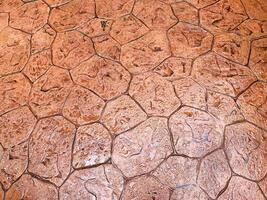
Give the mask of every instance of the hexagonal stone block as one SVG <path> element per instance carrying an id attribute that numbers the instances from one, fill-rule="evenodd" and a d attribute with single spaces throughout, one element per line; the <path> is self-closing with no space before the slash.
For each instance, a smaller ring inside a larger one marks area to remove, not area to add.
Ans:
<path id="1" fill-rule="evenodd" d="M 207 194 L 203 191 L 196 185 L 186 185 L 180 188 L 175 189 L 172 194 L 170 200 L 178 200 L 176 199 L 183 200 L 208 200 L 210 199 Z"/>
<path id="2" fill-rule="evenodd" d="M 167 119 L 163 118 L 156 117 L 152 117 L 133 129 L 126 132 L 116 137 L 113 145 L 113 149 L 112 160 L 124 174 L 125 176 L 130 177 L 146 173 L 156 168 L 167 156 L 171 154 L 172 150 L 170 138 L 168 129 L 167 124 Z"/>
<path id="3" fill-rule="evenodd" d="M 73 79 L 76 83 L 93 91 L 103 98 L 106 99 L 110 99 L 120 95 L 126 91 L 128 87 L 128 84 L 130 80 L 130 75 L 119 63 L 99 57 L 100 56 L 95 56 L 84 62 L 74 69 L 70 71 Z"/>
<path id="4" fill-rule="evenodd" d="M 74 145 L 73 154 L 73 165 L 75 168 L 79 168 L 97 165 L 105 162 L 110 158 L 111 152 L 111 137 L 109 133 L 103 126 L 104 125 L 98 124 L 96 123 L 91 125 L 83 126 L 79 127 L 76 134 L 76 137 Z"/>
<path id="5" fill-rule="evenodd" d="M 213 37 L 210 33 L 203 29 L 198 26 L 197 26 L 182 22 L 179 22 L 179 23 L 168 30 L 168 35 L 170 42 L 171 49 L 173 54 L 177 56 L 188 58 L 194 58 L 209 51 L 210 50 L 212 45 Z"/>
<path id="6" fill-rule="evenodd" d="M 171 116 L 169 122 L 169 126 L 171 131 L 173 135 L 174 142 L 177 153 L 186 155 L 192 157 L 200 157 L 204 156 L 217 148 L 222 145 L 223 137 L 223 127 L 221 123 L 215 118 L 206 112 L 202 111 L 192 108 L 187 107 L 183 107 L 178 111 Z"/>
<path id="7" fill-rule="evenodd" d="M 186 22 L 191 24 L 198 25 L 198 20 L 199 22 L 198 15 L 198 11 L 195 7 L 188 3 L 184 1 L 179 2 L 171 4 L 173 11 L 176 17 L 182 22 Z"/>
<path id="8" fill-rule="evenodd" d="M 265 20 L 267 20 L 267 2 L 264 0 L 248 0 L 246 1 L 242 1 L 243 4 L 249 17 L 252 19 Z"/>
<path id="9" fill-rule="evenodd" d="M 101 199 L 110 199 L 119 200 L 121 193 L 123 189 L 123 185 L 124 183 L 122 175 L 116 168 L 109 164 L 105 164 L 95 168 L 86 169 L 75 171 L 62 186 L 59 192 L 60 199 L 96 199 L 94 198 Z"/>
<path id="10" fill-rule="evenodd" d="M 245 123 L 234 124 L 230 126 L 226 127 L 225 136 L 225 142 L 226 152 L 229 159 L 230 164 L 234 172 L 250 179 L 256 180 L 260 180 L 266 175 L 267 171 L 267 156 L 266 152 L 267 148 L 265 139 L 267 136 L 267 131 L 258 128 L 250 123 L 244 122 Z"/>
<path id="11" fill-rule="evenodd" d="M 186 0 L 187 2 L 191 4 L 197 8 L 201 8 L 206 7 L 212 4 L 217 3 L 215 2 L 219 0 Z"/>

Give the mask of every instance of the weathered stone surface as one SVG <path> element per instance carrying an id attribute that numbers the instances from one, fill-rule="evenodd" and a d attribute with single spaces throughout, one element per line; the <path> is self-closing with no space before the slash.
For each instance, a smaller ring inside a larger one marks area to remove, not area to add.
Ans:
<path id="1" fill-rule="evenodd" d="M 0 199 L 3 199 L 4 197 L 4 192 L 2 188 L 0 186 Z"/>
<path id="2" fill-rule="evenodd" d="M 31 86 L 27 79 L 20 73 L 19 73 L 11 75 L 0 78 L 0 115 L 4 113 L 19 107 L 26 104 L 30 93 Z"/>
<path id="3" fill-rule="evenodd" d="M 58 186 L 62 184 L 67 177 L 70 172 L 71 166 L 71 150 L 74 137 L 75 126 L 61 116 L 53 117 L 42 119 L 38 122 L 32 134 L 29 144 L 29 171 L 41 177 L 54 183 Z"/>
<path id="4" fill-rule="evenodd" d="M 96 199 L 110 199 L 119 200 L 121 193 L 123 189 L 123 183 L 124 183 L 122 175 L 119 171 L 110 164 L 106 164 L 95 168 L 79 170 L 74 172 L 63 185 L 60 189 L 60 199 L 76 199 L 74 200 L 83 199 L 93 200 Z"/>
<path id="5" fill-rule="evenodd" d="M 172 52 L 174 55 L 183 57 L 188 58 L 194 58 L 209 51 L 211 48 L 213 37 L 211 34 L 198 26 L 197 26 L 182 22 L 179 22 L 179 23 L 168 30 L 168 35 Z"/>
<path id="6" fill-rule="evenodd" d="M 245 0 L 247 1 L 242 0 L 242 2 L 248 14 L 251 19 L 266 20 L 267 20 L 267 2 L 264 0 Z"/>
<path id="7" fill-rule="evenodd" d="M 0 0 L 0 12 L 9 12 L 18 7 L 22 5 L 24 3 L 20 0 Z"/>
<path id="8" fill-rule="evenodd" d="M 95 8 L 94 1 L 92 0 L 73 0 L 69 2 L 53 9 L 52 9 L 51 13 L 49 17 L 49 21 L 52 27 L 58 31 L 60 32 L 70 30 L 72 30 L 82 25 L 90 19 L 94 18 L 95 16 Z"/>
<path id="9" fill-rule="evenodd" d="M 17 182 L 7 191 L 6 196 L 6 200 L 23 199 L 43 199 L 56 200 L 57 198 L 58 193 L 56 189 L 53 185 L 41 181 L 28 175 L 23 175 L 19 180 L 18 182 Z"/>
<path id="10" fill-rule="evenodd" d="M 142 176 L 131 180 L 126 186 L 122 196 L 122 200 L 126 200 L 133 199 L 137 200 L 150 199 L 154 199 L 156 200 L 160 199 L 165 200 L 169 199 L 170 193 L 170 192 L 167 187 L 162 184 L 159 182 L 154 178 L 150 176 Z"/>
<path id="11" fill-rule="evenodd" d="M 73 167 L 78 168 L 92 166 L 106 162 L 110 157 L 111 153 L 111 137 L 109 133 L 103 126 L 103 125 L 97 123 L 91 125 L 83 126 L 79 127 L 76 134 L 76 137 L 74 145 L 73 156 Z"/>
<path id="12" fill-rule="evenodd" d="M 230 164 L 234 172 L 250 179 L 256 180 L 260 180 L 266 175 L 267 171 L 267 144 L 266 142 L 267 132 L 249 123 L 245 122 L 246 123 L 241 123 L 232 125 L 226 128 L 225 135 L 225 142 L 226 152 L 229 159 Z"/>
<path id="13" fill-rule="evenodd" d="M 266 197 L 267 195 L 267 177 L 265 177 L 260 183 L 259 181 L 259 185 L 263 192 Z"/>
<path id="14" fill-rule="evenodd" d="M 187 2 L 193 5 L 197 8 L 201 8 L 206 7 L 217 2 L 218 1 L 220 0 L 186 0 Z"/>
<path id="15" fill-rule="evenodd" d="M 30 36 L 20 31 L 8 27 L 6 28 L 0 32 L 0 50 L 1 48 L 0 55 L 0 77 L 4 75 L 10 74 L 13 73 L 18 72 L 23 69 L 23 68 L 27 61 L 30 53 Z"/>
<path id="16" fill-rule="evenodd" d="M 121 65 L 116 62 L 111 61 L 106 59 L 104 59 L 98 56 L 95 56 L 84 62 L 76 68 L 70 71 L 75 82 L 80 85 L 85 87 L 93 91 L 103 98 L 106 99 L 110 99 L 120 95 L 127 90 L 128 84 L 130 80 L 130 75 Z"/>
<path id="17" fill-rule="evenodd" d="M 39 0 L 31 2 L 30 2 L 18 7 L 10 12 L 10 19 L 9 23 L 11 27 L 22 30 L 26 32 L 33 33 L 35 32 L 46 24 L 48 18 L 49 12 L 49 8 L 43 1 Z"/>
<path id="18" fill-rule="evenodd" d="M 233 177 L 232 177 L 228 186 L 226 190 L 218 199 L 218 200 L 233 199 L 237 200 L 250 199 L 264 200 L 265 199 L 256 183 L 252 182 L 240 177 L 236 176 L 235 176 Z"/>
<path id="19" fill-rule="evenodd" d="M 94 51 L 93 44 L 90 38 L 76 31 L 73 31 L 69 32 L 61 33 L 57 34 L 56 38 L 52 46 L 53 57 L 52 58 L 55 65 L 68 69 L 71 69 L 77 66 L 84 61 L 93 56 L 95 52 Z"/>
<path id="20" fill-rule="evenodd" d="M 175 147 L 176 150 L 179 154 L 183 154 L 192 157 L 201 157 L 214 150 L 220 146 L 222 142 L 223 138 L 223 127 L 218 120 L 217 120 L 212 116 L 205 112 L 193 108 L 183 107 L 173 115 L 170 118 L 169 123 L 170 129 L 173 135 Z"/>
<path id="21" fill-rule="evenodd" d="M 6 26 L 7 28 L 8 24 L 9 17 L 8 13 L 0 13 L 0 31 L 2 31 Z"/>
<path id="22" fill-rule="evenodd" d="M 207 194 L 204 193 L 198 186 L 194 185 L 185 185 L 184 187 L 178 188 L 174 190 L 170 199 L 171 200 L 189 200 L 208 200 L 210 199 Z"/>
<path id="23" fill-rule="evenodd" d="M 110 131 L 111 133 L 116 135 L 122 132 L 126 131 L 140 123 L 145 120 L 146 120 L 147 116 L 145 112 L 139 107 L 132 98 L 126 95 L 124 95 L 120 97 L 114 100 L 115 101 L 108 102 L 104 112 L 101 120 Z"/>
<path id="24" fill-rule="evenodd" d="M 142 73 L 150 70 L 154 68 L 162 62 L 166 58 L 170 56 L 171 54 L 167 37 L 165 32 L 160 31 L 151 31 L 142 37 L 138 39 L 126 44 L 122 46 L 121 55 L 121 61 L 124 66 L 132 73 L 136 74 L 137 73 Z"/>
<path id="25" fill-rule="evenodd" d="M 199 20 L 198 17 L 198 11 L 195 7 L 184 1 L 179 2 L 178 0 L 178 2 L 171 5 L 173 9 L 175 16 L 180 20 L 178 21 L 190 23 L 196 25 L 197 25 Z"/>
<path id="26" fill-rule="evenodd" d="M 44 2 L 45 2 L 51 7 L 56 7 L 67 3 L 73 0 L 44 0 Z"/>
<path id="27" fill-rule="evenodd" d="M 152 170 L 166 158 L 172 151 L 170 138 L 167 126 L 167 119 L 163 118 L 156 117 L 152 117 L 147 120 L 135 128 L 122 134 L 115 138 L 112 157 L 113 161 L 124 174 L 125 176 L 130 177 L 146 173 Z"/>
<path id="28" fill-rule="evenodd" d="M 196 81 L 210 90 L 235 97 L 245 90 L 252 83 L 256 80 L 256 78 L 249 68 L 232 62 L 220 56 L 213 53 L 211 53 L 200 57 L 196 59 L 193 65 L 192 76 Z"/>
<path id="29" fill-rule="evenodd" d="M 176 96 L 173 88 L 170 82 L 169 82 L 162 77 L 154 73 L 148 73 L 150 72 L 139 75 L 133 77 L 129 91 L 130 96 L 132 96 L 136 101 L 140 103 L 140 104 L 149 115 L 157 115 L 168 116 L 178 108 L 181 104 L 179 100 Z"/>

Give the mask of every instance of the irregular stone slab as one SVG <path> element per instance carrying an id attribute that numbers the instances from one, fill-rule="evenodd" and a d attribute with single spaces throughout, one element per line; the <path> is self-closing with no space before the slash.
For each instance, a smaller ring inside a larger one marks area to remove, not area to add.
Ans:
<path id="1" fill-rule="evenodd" d="M 15 9 L 20 6 L 24 4 L 23 3 L 21 0 L 1 0 L 0 5 L 0 12 L 9 12 L 13 10 L 14 9 Z"/>
<path id="2" fill-rule="evenodd" d="M 6 28 L 0 32 L 0 50 L 1 48 L 0 55 L 0 77 L 9 74 L 13 73 L 18 72 L 23 69 L 23 68 L 27 61 L 30 53 L 30 35 L 28 35 L 18 30 L 16 30 L 8 27 Z"/>
<path id="3" fill-rule="evenodd" d="M 256 80 L 256 78 L 249 68 L 232 62 L 220 56 L 213 53 L 209 53 L 196 59 L 193 65 L 192 76 L 196 81 L 210 90 L 224 94 L 234 97 L 238 96 L 242 92 L 247 89 L 248 86 Z"/>
<path id="4" fill-rule="evenodd" d="M 135 128 L 124 133 L 116 137 L 114 142 L 112 158 L 113 161 L 123 173 L 125 176 L 130 177 L 143 174 L 148 172 L 156 168 L 167 156 L 171 154 L 172 150 L 170 138 L 167 126 L 167 119 L 163 118 L 156 117 L 152 117 L 147 120 Z"/>
<path id="5" fill-rule="evenodd" d="M 8 13 L 0 13 L 0 31 L 1 31 L 8 26 L 8 23 L 9 17 Z M 1 2 L 0 4 L 1 6 Z"/>
<path id="6" fill-rule="evenodd" d="M 184 1 L 179 2 L 179 0 L 177 3 L 171 4 L 173 11 L 175 15 L 179 20 L 179 21 L 184 22 L 190 23 L 196 25 L 198 25 L 198 20 L 199 22 L 198 15 L 198 11 L 195 7 L 188 3 Z"/>
<path id="7" fill-rule="evenodd" d="M 95 52 L 94 49 L 91 39 L 76 31 L 72 31 L 68 32 L 62 33 L 57 34 L 56 38 L 52 46 L 52 50 L 53 56 L 52 58 L 55 65 L 68 69 L 71 69 L 77 66 L 84 61 L 93 56 Z"/>
<path id="8" fill-rule="evenodd" d="M 54 183 L 58 186 L 62 184 L 67 177 L 70 172 L 71 168 L 71 157 L 72 145 L 74 137 L 75 130 L 75 126 L 61 116 L 54 116 L 56 117 L 45 118 L 40 120 L 37 124 L 32 134 L 29 145 L 29 165 L 28 170 L 33 173 L 41 177 Z"/>
<path id="9" fill-rule="evenodd" d="M 53 9 L 52 10 L 50 14 L 49 21 L 52 27 L 59 32 L 70 30 L 72 30 L 80 26 L 89 20 L 95 17 L 95 5 L 93 0 L 73 0 L 69 2 Z"/>
<path id="10" fill-rule="evenodd" d="M 59 193 L 60 195 L 60 199 L 86 199 L 90 200 L 99 199 L 110 199 L 119 200 L 121 193 L 123 189 L 123 183 L 124 183 L 122 175 L 119 171 L 110 164 L 105 164 L 107 165 L 102 165 L 98 167 L 94 168 L 79 170 L 74 172 L 63 185 L 60 189 Z"/>
<path id="11" fill-rule="evenodd" d="M 267 177 L 265 177 L 260 183 L 259 181 L 259 185 L 263 192 L 266 197 L 267 195 Z"/>
<path id="12" fill-rule="evenodd" d="M 260 129 L 253 125 L 249 123 L 245 122 L 246 123 L 241 123 L 232 125 L 226 128 L 225 135 L 225 142 L 226 152 L 229 159 L 230 164 L 234 172 L 250 179 L 256 180 L 260 180 L 266 175 L 267 171 L 267 152 L 266 154 L 267 147 L 265 139 L 267 136 L 267 131 Z"/>
<path id="13" fill-rule="evenodd" d="M 44 0 L 44 2 L 46 2 L 49 6 L 53 8 L 54 7 L 56 7 L 67 3 L 73 0 Z"/>
<path id="14" fill-rule="evenodd" d="M 169 199 L 170 193 L 170 192 L 167 187 L 166 187 L 161 183 L 154 178 L 150 176 L 142 176 L 131 180 L 126 186 L 122 196 L 122 200 L 126 200 L 133 199 L 137 200 L 150 199 L 160 199 L 165 200 Z"/>
<path id="15" fill-rule="evenodd" d="M 154 68 L 162 62 L 166 58 L 170 56 L 171 54 L 166 33 L 158 31 L 152 31 L 140 38 L 122 46 L 121 53 L 121 61 L 124 66 L 132 73 L 136 74 L 145 72 L 150 70 Z"/>
<path id="16" fill-rule="evenodd" d="M 70 92 L 71 88 L 73 84 L 71 79 L 67 70 L 52 66 L 41 78 L 34 82 L 32 89 L 29 99 L 29 104 L 35 114 L 39 117 L 44 117 L 54 115 L 61 113 L 62 108 L 66 99 Z"/>
<path id="17" fill-rule="evenodd" d="M 201 8 L 206 7 L 217 2 L 218 1 L 220 0 L 186 0 L 187 2 L 193 5 L 197 8 Z"/>
<path id="18" fill-rule="evenodd" d="M 28 97 L 30 93 L 31 86 L 29 82 L 21 73 L 11 75 L 0 78 L 0 116 L 4 113 L 24 105 L 27 103 Z"/>
<path id="19" fill-rule="evenodd" d="M 267 20 L 267 2 L 264 0 L 245 0 L 247 1 L 242 0 L 243 5 L 244 5 L 246 10 L 248 14 L 251 19 L 266 20 Z"/>
<path id="20" fill-rule="evenodd" d="M 46 24 L 48 18 L 49 12 L 49 8 L 43 1 L 37 0 L 39 1 L 35 1 L 24 4 L 22 6 L 18 7 L 10 12 L 10 18 L 9 25 L 14 28 L 22 30 L 26 32 L 33 33 L 35 32 Z"/>
<path id="21" fill-rule="evenodd" d="M 165 30 L 172 26 L 173 25 L 178 21 L 176 17 L 174 16 L 170 6 L 158 0 L 138 0 L 135 4 L 133 11 L 133 14 L 148 26 L 149 28 L 154 29 L 160 29 Z"/>
<path id="22" fill-rule="evenodd" d="M 208 195 L 214 199 L 216 198 L 226 185 L 231 176 L 231 170 L 229 166 L 225 155 L 223 151 L 222 150 L 218 150 L 209 155 L 203 159 L 200 166 L 200 170 L 198 176 L 198 185 L 207 192 Z"/>
<path id="23" fill-rule="evenodd" d="M 188 185 L 194 184 L 196 183 L 197 175 L 197 169 L 198 161 L 192 159 L 179 156 L 174 156 L 170 157 L 157 168 L 153 174 L 155 176 L 159 179 L 160 182 L 166 185 L 171 188 L 175 189 L 177 188 L 181 188 Z"/>
<path id="24" fill-rule="evenodd" d="M 173 135 L 174 142 L 177 153 L 186 155 L 192 157 L 201 157 L 214 150 L 220 146 L 222 142 L 223 138 L 223 128 L 222 124 L 212 116 L 205 112 L 193 108 L 183 107 L 173 115 L 170 117 L 169 124 L 170 129 Z"/>
<path id="25" fill-rule="evenodd" d="M 130 80 L 130 75 L 121 65 L 116 62 L 102 58 L 98 56 L 95 56 L 84 62 L 74 69 L 70 71 L 73 79 L 76 83 L 93 91 L 103 98 L 106 99 L 110 99 L 120 95 L 126 91 L 128 87 L 128 84 Z"/>
<path id="26" fill-rule="evenodd" d="M 179 22 L 179 23 L 168 30 L 168 35 L 170 42 L 171 49 L 173 54 L 177 56 L 188 58 L 194 58 L 209 51 L 211 48 L 213 37 L 211 34 L 198 26 L 192 25 L 187 23 Z"/>
<path id="27" fill-rule="evenodd" d="M 83 126 L 79 127 L 76 134 L 76 137 L 74 145 L 73 156 L 73 167 L 78 168 L 92 166 L 106 162 L 110 157 L 111 153 L 111 137 L 109 133 L 103 126 L 104 125 L 98 124 L 96 123 L 91 125 Z"/>
<path id="28" fill-rule="evenodd" d="M 181 104 L 179 100 L 176 96 L 173 88 L 170 82 L 169 82 L 162 77 L 154 73 L 146 73 L 135 76 L 132 80 L 129 90 L 129 94 L 139 103 L 149 115 L 157 115 L 168 116 L 178 108 Z"/>
<path id="29" fill-rule="evenodd" d="M 233 176 L 231 179 L 229 184 L 225 192 L 219 196 L 218 200 L 233 199 L 239 200 L 246 199 L 252 199 L 263 200 L 265 199 L 256 183 L 249 181 L 243 178 L 237 176 Z"/>
<path id="30" fill-rule="evenodd" d="M 176 199 L 183 200 L 208 200 L 210 199 L 207 194 L 203 192 L 198 186 L 194 185 L 185 185 L 184 187 L 178 188 L 174 190 L 170 199 L 171 200 L 178 200 Z"/>
<path id="31" fill-rule="evenodd" d="M 51 184 L 44 182 L 25 174 L 7 191 L 6 196 L 6 200 L 21 199 L 43 199 L 56 200 L 58 195 L 57 189 Z"/>
<path id="32" fill-rule="evenodd" d="M 142 36 L 146 33 L 147 33 L 149 29 L 138 19 L 132 15 L 127 15 L 116 19 L 116 20 L 112 25 L 111 32 L 110 30 L 110 35 L 117 40 L 120 44 L 124 44 L 134 40 L 141 37 Z"/>
<path id="33" fill-rule="evenodd" d="M 143 121 L 145 121 L 147 117 L 146 113 L 136 104 L 134 100 L 130 97 L 126 95 L 124 95 L 112 101 L 108 102 L 107 104 L 101 120 L 105 126 L 109 129 L 111 133 L 116 135 L 120 133 L 128 130 L 132 128 Z"/>

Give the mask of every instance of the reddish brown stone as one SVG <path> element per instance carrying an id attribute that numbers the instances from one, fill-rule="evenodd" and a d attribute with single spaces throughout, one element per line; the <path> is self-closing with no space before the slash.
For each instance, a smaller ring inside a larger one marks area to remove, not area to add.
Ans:
<path id="1" fill-rule="evenodd" d="M 215 2 L 219 0 L 186 0 L 187 2 L 193 5 L 197 8 L 201 8 L 206 7 L 212 4 L 217 3 Z"/>
<path id="2" fill-rule="evenodd" d="M 171 154 L 172 150 L 170 141 L 169 132 L 167 126 L 167 119 L 158 117 L 150 118 L 135 128 L 124 133 L 115 138 L 112 157 L 113 161 L 124 174 L 125 176 L 130 177 L 146 173 L 152 170 L 158 166 L 167 156 Z"/>
<path id="3" fill-rule="evenodd" d="M 3 199 L 4 197 L 4 192 L 2 188 L 0 186 L 0 199 Z"/>
<path id="4" fill-rule="evenodd" d="M 121 193 L 123 189 L 123 182 L 124 184 L 123 178 L 120 172 L 110 164 L 106 164 L 95 168 L 85 169 L 74 172 L 63 185 L 60 189 L 59 193 L 60 199 L 87 199 L 91 200 L 98 199 L 110 199 L 119 200 Z"/>
<path id="5" fill-rule="evenodd" d="M 178 21 L 190 23 L 196 25 L 197 25 L 199 20 L 198 17 L 198 10 L 194 7 L 188 3 L 183 1 L 179 2 L 178 0 L 178 2 L 171 5 L 173 9 L 175 16 L 180 20 Z"/>
<path id="6" fill-rule="evenodd" d="M 111 137 L 109 133 L 103 126 L 104 125 L 98 124 L 96 123 L 91 125 L 83 126 L 79 127 L 76 134 L 76 137 L 74 145 L 73 156 L 73 167 L 78 168 L 92 166 L 104 163 L 105 162 L 110 158 L 111 152 Z"/>
<path id="7" fill-rule="evenodd" d="M 130 79 L 130 75 L 121 65 L 116 62 L 111 61 L 106 59 L 104 59 L 98 56 L 94 56 L 71 71 L 72 76 L 75 82 L 80 85 L 85 87 L 93 91 L 103 98 L 106 99 L 110 99 L 120 95 L 126 91 Z"/>
<path id="8" fill-rule="evenodd" d="M 143 73 L 145 74 L 138 75 L 133 78 L 130 86 L 129 93 L 136 101 L 140 103 L 140 104 L 149 115 L 157 115 L 168 116 L 178 108 L 181 104 L 179 100 L 176 96 L 173 88 L 170 82 L 169 82 L 162 77 L 154 73 Z"/>
<path id="9" fill-rule="evenodd" d="M 116 134 L 116 135 L 122 132 L 126 131 L 140 123 L 145 120 L 146 120 L 147 116 L 143 111 L 129 96 L 123 95 L 115 100 L 107 103 L 107 105 L 104 112 L 101 120 L 110 131 L 112 134 Z"/>
<path id="10" fill-rule="evenodd" d="M 184 187 L 178 188 L 174 190 L 170 199 L 171 200 L 208 200 L 210 199 L 198 186 L 194 185 L 185 185 Z"/>
<path id="11" fill-rule="evenodd" d="M 179 23 L 170 29 L 168 31 L 168 35 L 172 52 L 174 55 L 183 57 L 188 58 L 194 58 L 209 51 L 211 48 L 213 37 L 211 34 L 198 26 L 192 25 L 187 23 L 179 22 Z"/>
<path id="12" fill-rule="evenodd" d="M 67 3 L 73 0 L 44 0 L 44 2 L 45 2 L 51 7 L 56 7 Z"/>
<path id="13" fill-rule="evenodd" d="M 20 6 L 24 4 L 23 3 L 21 0 L 0 0 L 0 12 L 9 12 L 13 10 L 14 9 L 15 9 Z"/>
<path id="14" fill-rule="evenodd" d="M 260 183 L 259 181 L 259 185 L 263 192 L 266 197 L 267 195 L 267 177 L 265 177 Z"/>
<path id="15" fill-rule="evenodd" d="M 0 13 L 0 31 L 2 31 L 6 26 L 7 28 L 8 24 L 9 17 L 8 13 Z M 0 4 L 1 6 L 1 2 Z"/>
<path id="16" fill-rule="evenodd" d="M 266 20 L 267 20 L 267 2 L 264 0 L 245 0 L 247 1 L 242 0 L 243 5 L 244 5 L 246 10 L 248 14 L 251 19 Z"/>

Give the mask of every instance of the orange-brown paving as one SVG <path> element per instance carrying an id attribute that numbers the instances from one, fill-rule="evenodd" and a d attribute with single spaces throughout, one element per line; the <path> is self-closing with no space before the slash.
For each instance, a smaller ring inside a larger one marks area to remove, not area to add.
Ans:
<path id="1" fill-rule="evenodd" d="M 0 0 L 0 200 L 212 200 L 267 200 L 267 0 Z"/>

